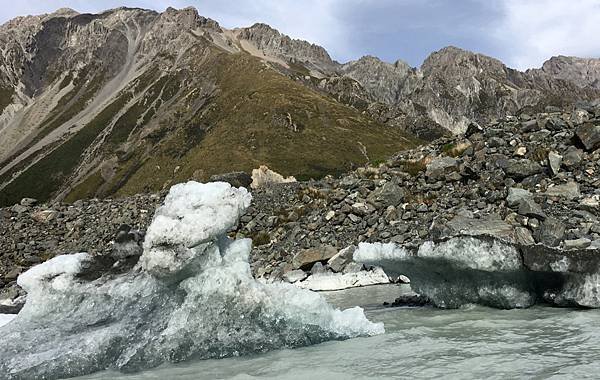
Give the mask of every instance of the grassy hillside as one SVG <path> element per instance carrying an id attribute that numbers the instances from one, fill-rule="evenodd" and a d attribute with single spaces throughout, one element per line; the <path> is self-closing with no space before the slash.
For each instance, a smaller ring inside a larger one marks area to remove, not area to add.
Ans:
<path id="1" fill-rule="evenodd" d="M 237 170 L 248 171 L 264 164 L 285 175 L 293 175 L 301 179 L 318 178 L 328 174 L 335 174 L 348 170 L 354 165 L 364 164 L 367 160 L 361 149 L 366 147 L 366 153 L 371 160 L 380 160 L 398 151 L 415 145 L 417 141 L 398 130 L 382 126 L 355 110 L 313 91 L 265 66 L 264 62 L 245 54 L 232 55 L 221 53 L 203 65 L 214 68 L 213 74 L 219 89 L 207 109 L 188 123 L 165 138 L 151 154 L 140 162 L 137 170 L 118 191 L 120 195 L 160 189 L 165 184 L 181 181 L 191 178 L 206 179 L 213 174 Z"/>
<path id="2" fill-rule="evenodd" d="M 399 130 L 381 125 L 355 109 L 342 104 L 332 98 L 312 90 L 273 69 L 260 60 L 245 53 L 231 54 L 200 40 L 196 47 L 187 53 L 184 64 L 175 70 L 165 71 L 157 65 L 138 78 L 91 122 L 22 174 L 0 192 L 0 205 L 11 205 L 27 195 L 45 201 L 64 188 L 66 181 L 81 164 L 82 155 L 93 142 L 103 144 L 94 151 L 101 161 L 111 159 L 116 163 L 113 168 L 115 174 L 105 181 L 98 167 L 91 167 L 87 176 L 69 191 L 66 201 L 95 196 L 125 195 L 158 190 L 173 183 L 190 179 L 205 180 L 214 174 L 240 170 L 247 171 L 264 164 L 285 175 L 293 175 L 298 179 L 319 178 L 327 174 L 337 174 L 369 161 L 379 161 L 398 151 L 415 145 L 417 141 Z M 59 108 L 42 133 L 52 129 L 71 115 L 70 107 L 79 110 L 98 88 L 95 84 L 76 88 L 59 104 Z M 103 140 L 97 140 L 111 124 L 112 129 Z M 140 95 L 139 100 L 131 104 L 134 94 Z"/>

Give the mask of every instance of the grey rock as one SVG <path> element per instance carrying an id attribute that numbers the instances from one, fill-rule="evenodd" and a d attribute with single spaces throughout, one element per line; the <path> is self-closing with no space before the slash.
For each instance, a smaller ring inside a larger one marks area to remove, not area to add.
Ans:
<path id="1" fill-rule="evenodd" d="M 433 179 L 442 179 L 446 175 L 450 173 L 458 170 L 458 163 L 457 159 L 450 157 L 445 156 L 436 158 L 429 163 L 426 167 L 426 176 Z"/>
<path id="2" fill-rule="evenodd" d="M 600 124 L 596 125 L 590 123 L 586 123 L 581 126 L 576 130 L 576 134 L 585 147 L 588 151 L 592 151 L 600 148 Z"/>
<path id="3" fill-rule="evenodd" d="M 568 199 L 576 199 L 580 197 L 580 193 L 579 186 L 576 182 L 570 181 L 565 184 L 550 187 L 546 190 L 545 195 L 552 197 L 558 197 Z"/>
<path id="4" fill-rule="evenodd" d="M 584 238 L 578 238 L 580 239 L 568 240 L 564 240 L 563 245 L 564 249 L 568 250 L 577 249 L 582 249 L 590 247 L 592 242 L 590 239 Z"/>
<path id="5" fill-rule="evenodd" d="M 593 213 L 596 214 L 600 211 L 600 196 L 596 195 L 596 196 L 587 197 L 581 200 L 579 206 L 582 209 Z"/>
<path id="6" fill-rule="evenodd" d="M 557 153 L 552 151 L 548 153 L 548 164 L 551 170 L 554 175 L 558 175 L 562 162 L 563 157 Z"/>
<path id="7" fill-rule="evenodd" d="M 535 240 L 532 235 L 529 229 L 522 227 L 517 227 L 514 229 L 515 243 L 523 246 L 535 244 Z"/>
<path id="8" fill-rule="evenodd" d="M 16 212 L 14 213 L 20 214 L 24 213 L 30 210 L 30 208 L 29 207 L 18 204 L 11 207 L 11 211 Z"/>
<path id="9" fill-rule="evenodd" d="M 519 205 L 518 212 L 521 215 L 532 217 L 536 218 L 543 221 L 546 217 L 546 215 L 543 211 L 540 205 L 535 202 L 532 198 L 525 198 L 521 200 Z"/>
<path id="10" fill-rule="evenodd" d="M 472 236 L 487 235 L 510 241 L 515 241 L 514 232 L 511 226 L 496 215 L 490 215 L 482 219 L 477 219 L 458 215 L 446 224 L 446 229 L 441 237 L 448 237 L 460 235 L 468 235 Z"/>
<path id="11" fill-rule="evenodd" d="M 353 245 L 340 250 L 335 256 L 328 260 L 328 265 L 331 270 L 335 272 L 342 272 L 346 265 L 353 261 L 353 255 L 357 247 Z"/>
<path id="12" fill-rule="evenodd" d="M 376 206 L 382 207 L 395 206 L 399 205 L 403 200 L 405 195 L 405 191 L 396 184 L 392 182 L 387 182 L 375 190 L 368 196 L 367 201 Z"/>
<path id="13" fill-rule="evenodd" d="M 508 193 L 506 200 L 509 207 L 516 207 L 520 205 L 523 200 L 529 199 L 533 199 L 533 194 L 529 191 L 524 189 L 518 188 L 514 188 L 510 187 Z"/>
<path id="14" fill-rule="evenodd" d="M 43 210 L 35 212 L 31 215 L 31 218 L 40 223 L 49 223 L 49 222 L 54 220 L 58 217 L 59 213 L 57 211 L 53 210 Z"/>
<path id="15" fill-rule="evenodd" d="M 570 168 L 574 168 L 578 166 L 579 166 L 582 161 L 583 157 L 583 151 L 580 150 L 572 146 L 567 149 L 567 151 L 564 155 L 563 160 L 562 162 L 565 167 Z"/>
<path id="16" fill-rule="evenodd" d="M 318 247 L 306 249 L 300 251 L 293 257 L 292 261 L 292 265 L 293 269 L 308 269 L 312 268 L 313 264 L 317 262 L 325 262 L 337 254 L 338 252 L 335 248 L 331 246 L 326 245 Z"/>
<path id="17" fill-rule="evenodd" d="M 20 205 L 24 206 L 29 207 L 36 205 L 38 203 L 37 199 L 31 198 L 24 198 L 20 200 Z"/>
<path id="18" fill-rule="evenodd" d="M 540 226 L 535 235 L 536 241 L 545 245 L 553 247 L 558 246 L 563 239 L 564 238 L 566 226 L 562 222 L 557 219 L 552 217 L 548 217 Z"/>
<path id="19" fill-rule="evenodd" d="M 530 176 L 541 173 L 543 172 L 543 168 L 537 163 L 533 161 L 526 159 L 522 159 L 518 160 L 510 159 L 506 170 L 506 174 L 510 177 L 517 179 L 523 179 Z"/>

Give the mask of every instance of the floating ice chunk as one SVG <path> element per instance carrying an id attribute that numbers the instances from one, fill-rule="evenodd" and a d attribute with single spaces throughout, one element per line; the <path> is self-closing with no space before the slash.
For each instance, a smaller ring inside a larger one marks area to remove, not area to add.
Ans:
<path id="1" fill-rule="evenodd" d="M 403 248 L 392 244 L 360 244 L 354 255 L 355 260 L 371 265 L 381 266 L 390 275 L 406 274 L 411 280 L 411 286 L 416 292 L 429 298 L 437 307 L 456 308 L 472 302 L 500 308 L 528 307 L 535 303 L 537 294 L 535 288 L 526 276 L 519 252 L 513 246 L 491 239 L 480 239 L 472 237 L 457 237 L 441 243 L 426 242 L 415 252 L 410 252 Z"/>
<path id="2" fill-rule="evenodd" d="M 154 219 L 147 232 L 144 243 L 144 252 L 140 260 L 141 266 L 146 270 L 156 273 L 171 273 L 179 271 L 188 266 L 197 258 L 201 256 L 208 256 L 206 251 L 211 249 L 211 243 L 236 225 L 240 217 L 249 206 L 252 198 L 245 188 L 233 188 L 228 183 L 216 182 L 205 184 L 194 182 L 183 183 L 172 187 L 162 206 L 157 209 Z M 201 267 L 204 263 L 198 263 Z"/>
<path id="3" fill-rule="evenodd" d="M 50 286 L 57 290 L 65 290 L 70 284 L 72 276 L 80 272 L 82 268 L 82 264 L 89 259 L 88 253 L 76 253 L 78 254 L 58 256 L 32 268 L 19 276 L 16 283 L 29 293 L 42 292 L 44 286 Z"/>
<path id="4" fill-rule="evenodd" d="M 265 284 L 253 279 L 248 261 L 251 245 L 249 239 L 231 240 L 225 234 L 249 206 L 250 196 L 244 189 L 233 189 L 227 184 L 204 185 L 194 182 L 174 187 L 150 227 L 139 264 L 127 273 L 97 273 L 94 280 L 88 280 L 81 272 L 89 273 L 97 258 L 84 254 L 57 257 L 21 275 L 19 281 L 30 293 L 20 314 L 5 328 L 0 328 L 0 374 L 9 379 L 39 378 L 52 379 L 77 376 L 109 368 L 114 368 L 129 372 L 157 366 L 165 362 L 233 356 L 308 345 L 335 339 L 345 339 L 384 333 L 383 324 L 369 322 L 360 308 L 338 310 L 329 305 L 322 296 L 290 284 L 277 283 Z"/>
<path id="5" fill-rule="evenodd" d="M 465 268 L 486 271 L 512 271 L 522 269 L 522 262 L 520 254 L 513 246 L 502 243 L 496 240 L 490 242 L 479 239 L 466 237 L 451 239 L 441 243 L 425 242 L 420 248 L 418 252 L 418 257 L 428 259 L 445 260 L 460 268 Z"/>
<path id="6" fill-rule="evenodd" d="M 295 285 L 299 287 L 316 291 L 326 291 L 347 289 L 350 288 L 382 284 L 386 284 L 390 282 L 389 278 L 382 268 L 375 268 L 371 271 L 362 271 L 344 274 L 338 273 L 320 273 L 310 276 L 305 281 L 296 282 Z"/>
<path id="7" fill-rule="evenodd" d="M 566 303 L 572 303 L 580 306 L 594 308 L 600 308 L 600 273 L 591 273 L 593 274 L 581 275 L 573 275 L 569 276 L 564 287 L 557 297 L 559 302 Z"/>
<path id="8" fill-rule="evenodd" d="M 401 260 L 406 259 L 411 255 L 409 251 L 402 247 L 393 243 L 359 243 L 358 248 L 354 253 L 354 259 L 356 262 L 369 263 L 384 260 Z"/>
<path id="9" fill-rule="evenodd" d="M 204 184 L 196 182 L 189 182 L 184 184 L 179 184 L 172 187 L 162 206 L 157 209 L 152 224 L 148 229 L 144 243 L 144 248 L 148 249 L 157 246 L 172 245 L 182 245 L 191 248 L 225 233 L 237 224 L 240 217 L 250 204 L 252 197 L 245 188 L 233 188 L 228 183 L 216 182 Z"/>

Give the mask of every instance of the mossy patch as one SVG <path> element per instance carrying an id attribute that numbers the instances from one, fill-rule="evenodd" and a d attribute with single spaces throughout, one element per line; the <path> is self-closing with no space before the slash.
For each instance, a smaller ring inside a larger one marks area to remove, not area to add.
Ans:
<path id="1" fill-rule="evenodd" d="M 64 201 L 68 203 L 71 203 L 81 199 L 91 198 L 96 196 L 98 190 L 105 182 L 100 173 L 100 171 L 96 171 L 90 175 L 83 181 L 76 186 L 74 188 L 65 198 Z"/>

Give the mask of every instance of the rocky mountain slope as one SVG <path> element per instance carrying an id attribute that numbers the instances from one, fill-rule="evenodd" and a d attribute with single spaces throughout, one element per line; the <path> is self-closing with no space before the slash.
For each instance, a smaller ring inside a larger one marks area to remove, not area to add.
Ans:
<path id="1" fill-rule="evenodd" d="M 83 197 L 159 190 L 170 183 L 190 178 L 207 179 L 213 174 L 235 170 L 247 170 L 266 164 L 280 172 L 300 178 L 317 177 L 346 170 L 371 160 L 381 160 L 398 150 L 415 145 L 415 139 L 400 129 L 388 127 L 327 95 L 293 80 L 306 66 L 286 64 L 269 46 L 281 46 L 283 53 L 293 51 L 309 62 L 328 58 L 323 49 L 281 36 L 273 44 L 259 37 L 264 28 L 259 25 L 247 29 L 224 30 L 214 21 L 199 16 L 195 9 L 169 10 L 160 14 L 152 11 L 121 8 L 97 15 L 79 14 L 65 9 L 51 15 L 20 18 L 1 26 L 0 33 L 3 49 L 0 82 L 10 101 L 4 101 L 0 122 L 0 204 L 12 204 L 25 195 L 41 199 L 55 198 L 73 200 Z M 264 47 L 269 57 L 260 52 Z"/>
<path id="2" fill-rule="evenodd" d="M 340 65 L 320 46 L 287 37 L 265 24 L 230 30 L 188 8 L 181 10 L 169 9 L 162 13 L 139 9 L 120 8 L 93 15 L 63 9 L 48 15 L 20 17 L 0 27 L 0 205 L 12 205 L 25 196 L 69 201 L 94 196 L 126 195 L 163 189 L 174 183 L 192 178 L 204 180 L 215 174 L 239 170 L 248 171 L 265 163 L 280 173 L 305 179 L 340 173 L 369 162 L 376 162 L 422 141 L 465 131 L 472 122 L 484 123 L 523 111 L 538 112 L 549 106 L 558 106 L 599 98 L 597 61 L 562 57 L 550 60 L 542 69 L 518 73 L 492 58 L 450 47 L 432 54 L 418 69 L 399 61 L 391 65 L 371 56 Z"/>

